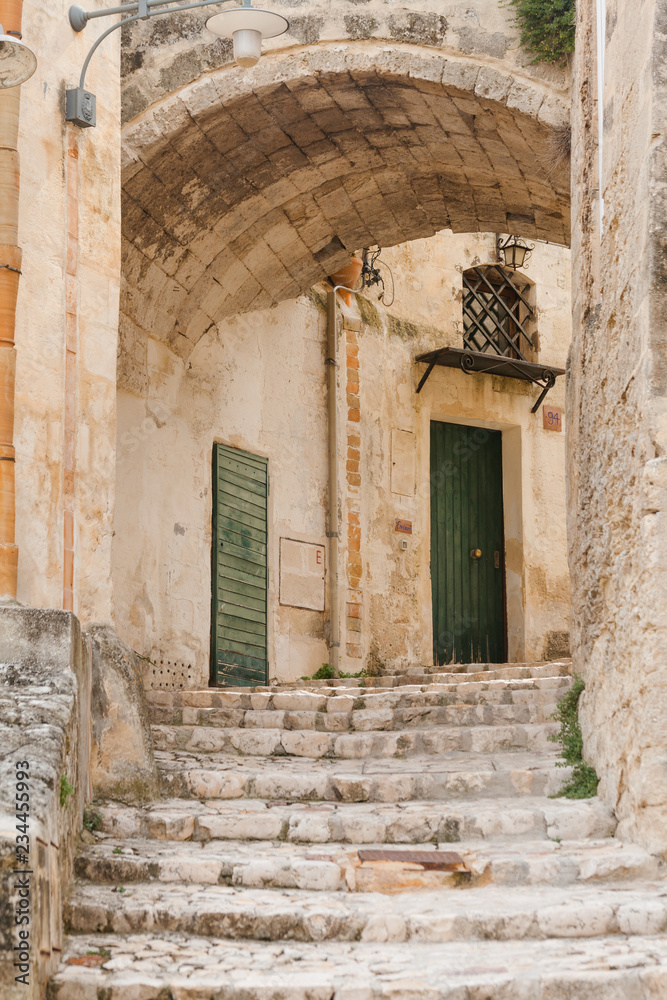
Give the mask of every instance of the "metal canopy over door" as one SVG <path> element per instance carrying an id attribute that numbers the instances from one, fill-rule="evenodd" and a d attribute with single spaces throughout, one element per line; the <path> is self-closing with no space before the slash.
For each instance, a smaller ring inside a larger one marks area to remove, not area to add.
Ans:
<path id="1" fill-rule="evenodd" d="M 212 574 L 213 582 L 211 679 L 214 684 L 243 686 L 267 684 L 267 586 L 268 582 L 267 537 L 268 459 L 220 444 L 215 444 L 213 459 L 213 543 Z"/>
<path id="2" fill-rule="evenodd" d="M 440 665 L 453 662 L 501 662 L 505 661 L 504 558 L 502 483 L 502 437 L 499 431 L 432 421 L 430 441 L 431 469 L 431 563 L 434 663 Z"/>

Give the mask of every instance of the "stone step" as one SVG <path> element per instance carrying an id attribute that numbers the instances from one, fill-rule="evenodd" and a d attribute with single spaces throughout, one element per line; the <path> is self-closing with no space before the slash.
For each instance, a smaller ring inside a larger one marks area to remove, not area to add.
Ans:
<path id="1" fill-rule="evenodd" d="M 218 753 L 252 756 L 297 756 L 315 759 L 326 757 L 346 759 L 401 757 L 414 754 L 435 755 L 457 750 L 487 753 L 513 749 L 538 750 L 553 750 L 549 737 L 558 734 L 558 724 L 554 722 L 499 725 L 461 725 L 432 728 L 348 733 L 332 733 L 304 730 L 226 728 L 206 726 L 173 726 L 153 725 L 152 730 L 155 750 L 168 751 L 184 750 L 195 753 Z"/>
<path id="2" fill-rule="evenodd" d="M 115 887 L 85 883 L 76 886 L 64 909 L 65 923 L 70 932 L 127 933 L 166 931 L 240 939 L 268 940 L 397 942 L 412 941 L 435 944 L 453 941 L 579 938 L 637 933 L 664 935 L 667 931 L 667 884 L 635 881 L 633 886 L 521 886 L 514 890 L 503 885 L 454 891 L 426 891 L 388 895 L 300 890 L 238 889 L 232 886 L 152 882 L 137 883 L 121 892 Z"/>
<path id="3" fill-rule="evenodd" d="M 308 689 L 317 690 L 330 686 L 374 689 L 398 687 L 407 684 L 455 683 L 466 679 L 479 681 L 496 679 L 542 678 L 556 676 L 571 676 L 571 661 L 558 661 L 535 664 L 471 664 L 460 670 L 449 670 L 445 667 L 410 667 L 407 671 L 373 677 L 346 677 L 317 680 L 313 678 L 302 678 L 298 681 L 290 683 L 245 690 L 286 690 L 304 687 Z"/>
<path id="4" fill-rule="evenodd" d="M 483 704 L 467 705 L 456 701 L 449 705 L 420 705 L 395 709 L 323 712 L 270 710 L 184 709 L 173 712 L 153 711 L 153 718 L 158 717 L 164 724 L 213 726 L 225 728 L 264 729 L 282 729 L 288 731 L 345 732 L 366 732 L 393 731 L 416 728 L 422 729 L 440 726 L 513 725 L 547 722 L 552 718 L 557 706 L 554 700 L 537 696 L 531 691 L 532 699 L 508 705 Z"/>
<path id="5" fill-rule="evenodd" d="M 85 849 L 75 860 L 75 876 L 95 883 L 112 883 L 119 887 L 151 880 L 168 883 L 223 884 L 248 888 L 295 888 L 316 891 L 377 891 L 390 893 L 427 888 L 469 888 L 480 885 L 501 884 L 510 886 L 544 884 L 553 886 L 657 877 L 659 869 L 658 860 L 640 847 L 624 845 L 613 839 L 557 842 L 544 840 L 521 843 L 457 843 L 456 850 L 468 873 L 422 870 L 415 864 L 402 861 L 378 862 L 360 859 L 357 846 L 337 844 L 319 845 L 316 849 L 287 843 L 266 845 L 245 842 L 169 843 L 140 839 L 124 840 L 109 838 Z M 378 849 L 405 851 L 405 845 L 382 845 Z M 434 854 L 433 844 L 419 845 L 418 850 Z"/>
<path id="6" fill-rule="evenodd" d="M 552 661 L 535 661 L 508 663 L 480 663 L 454 664 L 450 665 L 450 671 L 455 674 L 480 672 L 487 673 L 495 671 L 519 668 L 530 670 L 535 676 L 546 675 L 542 671 L 563 670 L 570 672 L 572 662 L 570 658 L 563 658 Z M 392 670 L 392 674 L 408 676 L 421 673 L 430 674 L 441 672 L 446 669 L 446 666 L 426 665 L 411 665 L 404 669 L 398 668 Z"/>
<path id="7" fill-rule="evenodd" d="M 449 693 L 482 691 L 492 688 L 533 687 L 543 690 L 567 686 L 572 680 L 569 670 L 559 664 L 559 672 L 545 672 L 553 666 L 549 665 L 534 677 L 528 667 L 511 667 L 474 674 L 403 674 L 397 677 L 363 678 L 345 678 L 318 681 L 308 680 L 266 687 L 252 687 L 206 688 L 190 691 L 171 691 L 149 690 L 146 694 L 150 709 L 209 708 L 240 708 L 245 709 L 270 707 L 274 697 L 282 699 L 282 709 L 306 708 L 312 711 L 326 711 L 326 700 L 332 697 L 346 697 L 371 699 L 364 707 L 370 707 L 374 704 L 394 704 L 396 699 L 408 693 L 431 692 Z M 307 703 L 293 701 L 305 695 L 313 698 Z M 379 684 L 376 681 L 391 682 Z"/>
<path id="8" fill-rule="evenodd" d="M 464 798 L 510 798 L 556 794 L 570 775 L 570 769 L 557 767 L 558 754 L 553 750 L 539 754 L 520 751 L 500 752 L 488 756 L 454 751 L 434 756 L 410 756 L 405 760 L 392 759 L 388 762 L 373 757 L 362 760 L 317 759 L 290 757 L 246 758 L 221 754 L 196 754 L 183 751 L 156 751 L 164 794 L 171 798 L 224 799 L 257 798 L 268 800 L 348 802 L 395 802 L 415 800 L 452 800 Z"/>
<path id="9" fill-rule="evenodd" d="M 141 807 L 110 803 L 94 805 L 94 812 L 99 816 L 101 832 L 120 839 L 137 837 L 161 840 L 194 841 L 225 840 L 286 841 L 290 843 L 411 844 L 434 843 L 445 844 L 478 839 L 511 838 L 524 841 L 542 839 L 581 840 L 612 837 L 617 824 L 610 809 L 597 798 L 585 800 L 551 800 L 544 798 L 526 798 L 499 806 L 492 801 L 423 802 L 400 804 L 373 803 L 355 804 L 341 803 L 295 804 L 273 803 L 260 800 L 227 801 L 167 800 Z"/>
<path id="10" fill-rule="evenodd" d="M 151 719 L 155 724 L 217 725 L 225 727 L 307 729 L 323 731 L 395 729 L 413 726 L 546 721 L 572 683 L 568 676 L 533 680 L 466 682 L 458 684 L 436 684 L 423 688 L 407 685 L 386 691 L 339 694 L 333 689 L 320 693 L 306 690 L 242 693 L 232 691 L 178 692 L 171 698 L 157 698 L 162 692 L 155 692 L 150 704 Z M 493 713 L 515 707 L 521 710 L 517 713 L 495 719 Z"/>
<path id="11" fill-rule="evenodd" d="M 199 1000 L 385 1000 L 658 1000 L 667 995 L 667 941 L 663 938 L 641 936 L 540 940 L 455 942 L 435 945 L 412 941 L 406 945 L 371 942 L 238 942 L 170 933 L 160 935 L 141 933 L 130 937 L 87 934 L 70 938 L 61 968 L 49 985 L 47 1000 Z"/>

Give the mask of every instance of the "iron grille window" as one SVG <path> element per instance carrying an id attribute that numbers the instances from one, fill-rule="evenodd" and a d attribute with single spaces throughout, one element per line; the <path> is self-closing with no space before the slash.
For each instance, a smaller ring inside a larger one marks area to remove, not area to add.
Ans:
<path id="1" fill-rule="evenodd" d="M 463 272 L 463 341 L 466 349 L 480 353 L 495 354 L 527 361 L 535 360 L 535 342 L 529 328 L 534 314 L 528 298 L 530 284 L 518 275 L 498 266 L 486 267 L 477 266 Z"/>

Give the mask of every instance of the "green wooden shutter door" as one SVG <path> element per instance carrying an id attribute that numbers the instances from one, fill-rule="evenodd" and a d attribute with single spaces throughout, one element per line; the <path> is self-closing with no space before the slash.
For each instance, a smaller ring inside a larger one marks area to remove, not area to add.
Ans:
<path id="1" fill-rule="evenodd" d="M 268 459 L 220 444 L 215 444 L 213 460 L 213 549 L 212 565 L 213 587 L 212 616 L 212 680 L 215 685 L 264 685 L 268 681 L 267 644 L 267 587 L 268 583 L 267 530 Z"/>
<path id="2" fill-rule="evenodd" d="M 431 563 L 434 663 L 441 665 L 453 662 L 502 662 L 505 658 L 504 557 L 502 485 L 502 439 L 501 432 L 441 422 L 431 422 Z M 474 549 L 482 550 L 481 559 L 472 559 L 470 553 Z"/>

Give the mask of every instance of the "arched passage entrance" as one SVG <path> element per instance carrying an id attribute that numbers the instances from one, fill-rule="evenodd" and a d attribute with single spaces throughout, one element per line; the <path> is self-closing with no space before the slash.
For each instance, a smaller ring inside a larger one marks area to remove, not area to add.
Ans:
<path id="1" fill-rule="evenodd" d="M 410 46 L 376 49 L 352 44 L 299 50 L 298 54 L 268 56 L 253 75 L 224 67 L 156 104 L 125 129 L 126 164 L 123 175 L 124 293 L 121 307 L 126 319 L 147 331 L 158 327 L 180 353 L 186 353 L 206 329 L 223 318 L 295 297 L 344 263 L 350 252 L 364 245 L 390 246 L 450 228 L 455 232 L 509 231 L 562 243 L 569 243 L 569 167 L 554 157 L 554 133 L 567 124 L 567 107 L 549 87 L 472 60 L 454 59 Z"/>
<path id="2" fill-rule="evenodd" d="M 451 230 L 455 233 L 514 232 L 563 244 L 569 240 L 568 166 L 554 156 L 555 139 L 567 123 L 567 108 L 559 93 L 540 82 L 473 58 L 447 56 L 411 45 L 373 46 L 351 43 L 344 47 L 330 43 L 266 56 L 250 75 L 229 67 L 215 70 L 150 107 L 125 128 L 123 194 L 124 262 L 119 373 L 119 474 L 115 578 L 121 633 L 153 659 L 165 648 L 165 669 L 182 673 L 186 684 L 205 682 L 210 585 L 207 575 L 211 542 L 210 451 L 213 442 L 268 460 L 271 484 L 266 516 L 271 542 L 269 600 L 276 610 L 268 639 L 276 658 L 295 658 L 286 638 L 291 629 L 307 639 L 322 635 L 322 612 L 299 604 L 288 623 L 279 595 L 278 567 L 286 552 L 281 540 L 326 546 L 326 435 L 322 312 L 294 301 L 347 261 L 351 252 L 374 243 L 388 247 Z M 410 373 L 413 341 L 405 336 L 398 367 Z M 412 447 L 410 435 L 376 447 Z M 158 516 L 169 522 L 158 537 L 152 526 Z M 347 438 L 355 464 L 356 434 L 353 427 Z M 304 331 L 299 344 L 289 337 L 292 326 Z M 146 531 L 135 521 L 138 506 L 145 516 Z M 460 295 L 460 272 L 448 298 Z"/>

